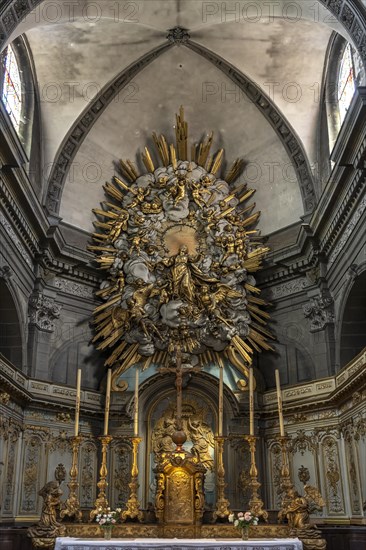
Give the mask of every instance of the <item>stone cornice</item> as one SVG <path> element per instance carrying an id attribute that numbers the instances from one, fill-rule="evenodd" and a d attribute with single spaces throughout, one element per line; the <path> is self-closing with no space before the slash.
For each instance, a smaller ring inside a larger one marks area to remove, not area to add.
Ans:
<path id="1" fill-rule="evenodd" d="M 293 413 L 299 410 L 303 412 L 307 410 L 321 409 L 341 406 L 346 400 L 350 399 L 355 391 L 361 391 L 366 385 L 366 347 L 355 358 L 333 377 L 317 380 L 307 383 L 290 387 L 286 386 L 282 388 L 283 409 L 285 414 Z M 263 393 L 263 409 L 265 413 L 272 413 L 277 410 L 277 397 L 275 389 Z M 298 403 L 301 398 L 301 404 Z"/>
<path id="2" fill-rule="evenodd" d="M 347 221 L 347 217 L 361 193 L 364 186 L 366 175 L 366 168 L 365 164 L 366 154 L 366 87 L 358 89 L 354 98 L 346 120 L 342 127 L 332 154 L 332 159 L 336 164 L 328 183 L 323 192 L 316 210 L 314 212 L 310 222 L 313 232 L 318 235 L 323 250 L 328 254 L 342 228 Z M 335 213 L 330 222 L 326 223 L 331 213 Z M 342 186 L 339 185 L 342 180 Z"/>
<path id="3" fill-rule="evenodd" d="M 6 390 L 12 398 L 24 405 L 30 406 L 45 405 L 51 408 L 74 410 L 75 406 L 76 393 L 76 389 L 71 387 L 42 380 L 32 379 L 22 373 L 0 354 L 0 387 Z M 97 414 L 101 412 L 102 398 L 101 393 L 93 390 L 81 390 L 81 402 L 83 413 L 93 413 Z"/>

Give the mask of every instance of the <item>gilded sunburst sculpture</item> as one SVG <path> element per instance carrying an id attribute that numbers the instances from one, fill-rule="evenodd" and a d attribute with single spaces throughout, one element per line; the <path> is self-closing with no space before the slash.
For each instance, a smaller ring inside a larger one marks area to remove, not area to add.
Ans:
<path id="1" fill-rule="evenodd" d="M 255 211 L 255 203 L 248 202 L 256 191 L 237 181 L 244 167 L 243 160 L 236 160 L 225 176 L 219 176 L 224 154 L 223 148 L 210 157 L 213 134 L 188 149 L 188 131 L 182 107 L 176 118 L 176 145 L 169 144 L 164 136 L 152 134 L 159 160 L 156 164 L 151 153 L 146 147 L 142 157 L 147 172 L 140 176 L 131 161 L 120 161 L 121 176 L 103 186 L 108 199 L 96 210 L 94 244 L 88 248 L 96 254 L 96 260 L 106 276 L 97 294 L 103 303 L 94 310 L 95 335 L 93 341 L 98 349 L 111 351 L 105 366 L 116 368 L 120 373 L 142 360 L 146 369 L 151 363 L 168 364 L 176 353 L 189 357 L 192 364 L 202 365 L 224 355 L 245 373 L 254 350 L 271 349 L 267 340 L 272 337 L 266 326 L 269 315 L 263 308 L 267 303 L 261 298 L 253 274 L 261 268 L 262 261 L 269 249 L 264 245 L 256 226 L 260 213 Z"/>

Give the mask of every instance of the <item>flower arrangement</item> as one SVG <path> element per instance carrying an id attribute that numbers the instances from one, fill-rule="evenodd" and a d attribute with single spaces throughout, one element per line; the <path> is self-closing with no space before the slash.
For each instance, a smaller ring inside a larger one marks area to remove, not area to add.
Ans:
<path id="1" fill-rule="evenodd" d="M 236 527 L 242 531 L 242 539 L 248 539 L 248 533 L 250 525 L 258 525 L 259 518 L 255 516 L 249 511 L 245 512 L 246 513 L 240 512 L 236 515 L 233 513 L 229 514 L 228 518 L 229 522 L 233 523 L 235 527 Z"/>
<path id="2" fill-rule="evenodd" d="M 250 525 L 258 525 L 259 518 L 255 516 L 249 511 L 245 512 L 246 513 L 240 512 L 238 513 L 236 517 L 234 513 L 231 513 L 228 518 L 229 522 L 233 523 L 235 527 L 241 529 Z"/>
<path id="3" fill-rule="evenodd" d="M 99 508 L 98 513 L 96 517 L 96 521 L 102 528 L 107 527 L 115 525 L 119 520 L 119 516 L 121 512 L 121 508 L 116 508 L 116 510 L 113 510 L 109 507 L 105 509 Z"/>

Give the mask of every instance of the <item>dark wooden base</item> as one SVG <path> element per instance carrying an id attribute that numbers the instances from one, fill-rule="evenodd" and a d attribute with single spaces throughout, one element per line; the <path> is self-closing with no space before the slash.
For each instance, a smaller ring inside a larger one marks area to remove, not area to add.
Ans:
<path id="1" fill-rule="evenodd" d="M 323 538 L 327 541 L 327 550 L 366 550 L 366 526 L 356 526 L 348 525 L 350 526 L 325 525 L 319 526 L 317 527 L 321 530 Z"/>

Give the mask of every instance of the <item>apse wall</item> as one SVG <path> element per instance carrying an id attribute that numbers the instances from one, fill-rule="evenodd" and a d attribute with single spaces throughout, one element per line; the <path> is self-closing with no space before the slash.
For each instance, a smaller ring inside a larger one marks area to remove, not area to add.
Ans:
<path id="1" fill-rule="evenodd" d="M 180 105 L 184 106 L 189 129 L 189 142 L 194 143 L 213 129 L 215 133 L 214 145 L 216 149 L 225 147 L 227 167 L 237 158 L 243 158 L 247 164 L 241 180 L 257 190 L 255 197 L 258 209 L 262 211 L 260 226 L 263 233 L 268 233 L 296 222 L 303 213 L 303 206 L 298 182 L 290 160 L 276 133 L 255 105 L 241 91 L 239 95 L 227 93 L 233 88 L 232 82 L 206 60 L 185 48 L 175 48 L 166 52 L 134 78 L 124 93 L 115 99 L 95 123 L 79 150 L 71 166 L 63 192 L 60 213 L 64 222 L 91 232 L 93 216 L 91 212 L 103 199 L 102 183 L 110 180 L 115 171 L 115 164 L 119 158 L 128 158 L 142 166 L 139 157 L 145 145 L 150 145 L 152 132 L 165 133 L 169 142 L 174 138 L 174 117 Z M 80 197 L 83 205 L 80 209 Z"/>

